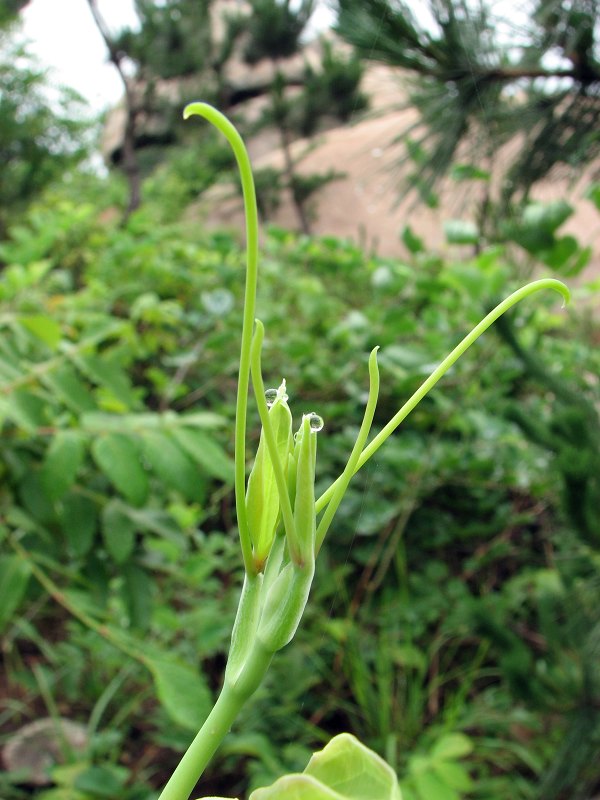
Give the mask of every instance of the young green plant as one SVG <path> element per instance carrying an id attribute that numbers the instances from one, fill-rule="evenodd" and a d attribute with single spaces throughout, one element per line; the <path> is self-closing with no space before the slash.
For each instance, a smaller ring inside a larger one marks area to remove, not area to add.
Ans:
<path id="1" fill-rule="evenodd" d="M 186 800 L 241 709 L 262 682 L 275 653 L 291 641 L 303 615 L 314 576 L 315 559 L 352 478 L 464 352 L 500 316 L 525 297 L 544 289 L 556 289 L 567 303 L 570 294 L 565 284 L 553 279 L 537 280 L 522 287 L 499 304 L 459 343 L 379 433 L 367 444 L 378 396 L 379 378 L 376 347 L 369 356 L 369 394 L 361 427 L 343 472 L 319 498 L 315 498 L 315 477 L 318 434 L 324 423 L 315 412 L 304 414 L 294 436 L 285 380 L 278 389 L 265 390 L 260 362 L 265 327 L 254 318 L 258 275 L 258 218 L 253 177 L 248 154 L 239 133 L 226 117 L 209 105 L 199 102 L 186 106 L 184 117 L 203 116 L 227 138 L 233 150 L 241 177 L 246 218 L 247 266 L 235 427 L 235 491 L 237 518 L 245 575 L 222 690 L 208 718 L 190 746 L 160 796 L 159 800 Z M 262 427 L 255 461 L 246 484 L 246 430 L 248 394 L 251 381 Z"/>

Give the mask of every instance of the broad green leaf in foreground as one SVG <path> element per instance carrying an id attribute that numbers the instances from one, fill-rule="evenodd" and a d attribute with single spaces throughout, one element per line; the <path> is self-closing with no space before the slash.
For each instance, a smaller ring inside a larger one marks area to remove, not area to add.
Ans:
<path id="1" fill-rule="evenodd" d="M 316 778 L 329 787 L 337 791 L 342 797 L 354 800 L 370 797 L 377 800 L 400 800 L 400 791 L 395 773 L 383 759 L 350 734 L 340 734 L 330 741 L 323 750 L 313 755 L 304 773 Z"/>
<path id="2" fill-rule="evenodd" d="M 314 754 L 303 773 L 284 776 L 269 787 L 260 788 L 251 793 L 249 800 L 402 800 L 396 775 L 389 765 L 352 735 L 344 733 L 334 737 L 324 749 Z M 230 800 L 222 797 L 205 797 L 198 800 Z"/>
<path id="3" fill-rule="evenodd" d="M 250 800 L 346 800 L 346 796 L 340 794 L 309 775 L 300 774 L 282 777 L 270 787 L 257 790 L 250 795 Z M 374 800 L 378 800 L 378 796 L 374 794 L 369 796 Z"/>
<path id="4" fill-rule="evenodd" d="M 302 775 L 292 775 L 281 778 L 270 787 L 257 790 L 252 794 L 249 800 L 401 800 L 400 790 L 395 773 L 378 755 L 366 747 L 350 734 L 341 734 L 332 739 L 324 749 L 314 754 Z"/>

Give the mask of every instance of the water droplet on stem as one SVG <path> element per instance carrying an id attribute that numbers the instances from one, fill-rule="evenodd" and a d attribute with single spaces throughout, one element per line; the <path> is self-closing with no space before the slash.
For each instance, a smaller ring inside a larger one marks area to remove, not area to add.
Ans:
<path id="1" fill-rule="evenodd" d="M 278 390 L 274 388 L 270 388 L 265 390 L 265 397 L 266 403 L 269 408 L 273 405 L 276 400 L 278 396 Z"/>
<path id="2" fill-rule="evenodd" d="M 318 432 L 322 430 L 324 426 L 324 422 L 322 417 L 313 412 L 311 412 L 309 416 L 309 422 L 310 430 L 314 432 Z"/>

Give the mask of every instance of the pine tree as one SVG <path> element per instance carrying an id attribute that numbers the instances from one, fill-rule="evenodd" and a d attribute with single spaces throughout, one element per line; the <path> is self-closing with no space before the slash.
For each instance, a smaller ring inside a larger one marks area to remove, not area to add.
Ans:
<path id="1" fill-rule="evenodd" d="M 409 86 L 409 103 L 419 110 L 421 123 L 418 129 L 410 131 L 412 152 L 419 162 L 413 181 L 426 193 L 449 170 L 461 145 L 468 143 L 473 152 L 488 159 L 510 140 L 520 143 L 505 172 L 501 195 L 504 202 L 526 199 L 533 185 L 561 168 L 575 174 L 597 160 L 600 153 L 600 12 L 597 0 L 534 0 L 530 16 L 521 23 L 496 19 L 491 2 L 470 3 L 465 0 L 431 0 L 417 6 L 401 0 L 338 0 L 338 32 L 366 58 L 386 63 L 404 72 Z"/>

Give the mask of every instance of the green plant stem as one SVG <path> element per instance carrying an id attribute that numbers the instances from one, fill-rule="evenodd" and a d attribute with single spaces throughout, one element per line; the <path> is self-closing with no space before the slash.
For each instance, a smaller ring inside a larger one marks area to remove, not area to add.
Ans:
<path id="1" fill-rule="evenodd" d="M 364 450 L 361 454 L 354 471 L 355 474 L 375 453 L 408 415 L 460 357 L 499 317 L 524 298 L 538 291 L 546 289 L 552 289 L 558 292 L 566 303 L 570 298 L 570 293 L 566 285 L 555 279 L 548 278 L 535 281 L 524 286 L 510 295 L 481 320 L 473 329 L 450 353 L 438 366 Z M 331 500 L 342 477 L 339 477 L 318 499 L 315 505 L 316 513 L 320 512 Z"/>
<path id="2" fill-rule="evenodd" d="M 328 529 L 348 487 L 352 477 L 356 471 L 358 462 L 369 435 L 375 412 L 379 393 L 379 372 L 377 362 L 377 352 L 380 347 L 376 347 L 370 354 L 369 363 L 369 375 L 370 383 L 369 394 L 362 423 L 356 441 L 344 470 L 335 484 L 335 489 L 317 528 L 316 534 L 315 555 L 319 552 Z"/>
<path id="3" fill-rule="evenodd" d="M 256 301 L 258 266 L 258 214 L 254 181 L 249 157 L 242 139 L 237 130 L 225 116 L 206 103 L 196 102 L 185 107 L 183 115 L 185 120 L 192 115 L 202 116 L 217 128 L 228 140 L 236 159 L 241 180 L 244 201 L 246 225 L 246 255 L 247 263 L 239 374 L 236 407 L 235 440 L 235 493 L 237 521 L 245 570 L 249 574 L 257 573 L 257 568 L 253 556 L 245 502 L 245 480 L 246 458 L 245 448 L 248 395 L 250 376 L 250 353 Z"/>
<path id="4" fill-rule="evenodd" d="M 210 760 L 229 731 L 233 723 L 243 706 L 256 690 L 262 681 L 269 667 L 273 654 L 263 647 L 260 641 L 256 640 L 239 677 L 233 682 L 226 682 L 216 703 L 202 727 L 183 757 L 160 795 L 158 800 L 188 800 L 189 796 Z"/>

